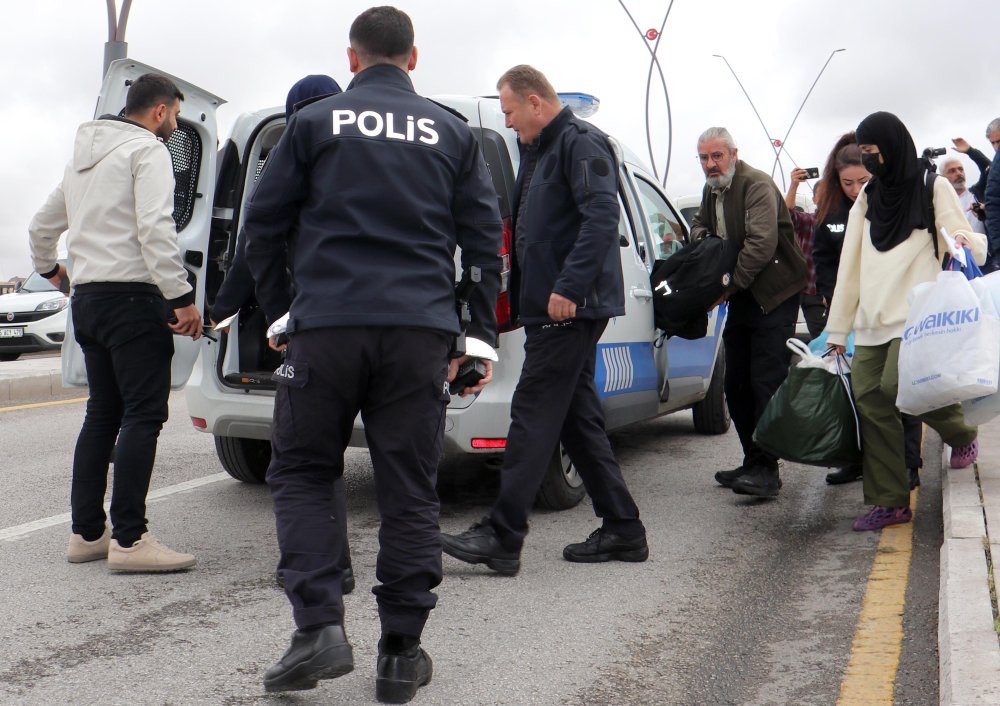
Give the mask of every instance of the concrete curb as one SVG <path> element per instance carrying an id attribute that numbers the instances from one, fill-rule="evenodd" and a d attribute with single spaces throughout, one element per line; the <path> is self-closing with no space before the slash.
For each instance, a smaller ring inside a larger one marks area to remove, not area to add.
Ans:
<path id="1" fill-rule="evenodd" d="M 985 541 L 989 541 L 994 562 L 1000 560 L 1000 467 L 980 460 L 977 469 L 949 469 L 950 448 L 945 447 L 942 464 L 944 539 L 940 555 L 939 638 L 939 665 L 940 705 L 945 706 L 991 705 L 1000 703 L 1000 641 L 994 627 Z M 991 424 L 980 427 L 980 448 L 995 449 L 1000 436 Z M 995 529 L 991 538 L 987 532 L 990 526 Z"/>
<path id="2" fill-rule="evenodd" d="M 57 372 L 35 374 L 22 377 L 0 377 L 0 403 L 33 400 L 44 400 L 56 397 L 64 397 L 70 390 L 63 388 L 62 383 L 61 373 Z"/>

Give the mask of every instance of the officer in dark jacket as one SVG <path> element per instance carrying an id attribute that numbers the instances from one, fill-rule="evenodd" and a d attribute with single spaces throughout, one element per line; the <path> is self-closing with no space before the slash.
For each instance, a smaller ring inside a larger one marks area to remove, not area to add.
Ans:
<path id="1" fill-rule="evenodd" d="M 291 305 L 285 362 L 277 369 L 272 461 L 266 477 L 273 497 L 282 569 L 297 628 L 289 650 L 263 678 L 268 691 L 300 690 L 351 671 L 354 657 L 345 636 L 338 557 L 344 538 L 335 521 L 330 481 L 342 472 L 343 453 L 360 410 L 373 461 L 381 519 L 376 594 L 382 627 L 375 694 L 382 701 L 406 702 L 431 678 L 431 660 L 418 644 L 441 577 L 436 471 L 442 450 L 448 383 L 458 365 L 448 359 L 459 328 L 454 284 L 456 244 L 462 248 L 462 268 L 481 267 L 482 281 L 472 298 L 470 334 L 491 342 L 496 338 L 494 306 L 499 287 L 501 222 L 494 188 L 472 132 L 455 114 L 415 94 L 408 73 L 417 62 L 410 19 L 394 7 L 377 7 L 362 13 L 350 27 L 350 69 L 357 75 L 344 93 L 311 104 L 294 113 L 246 206 L 247 258 L 269 321 L 285 313 L 268 309 L 269 295 L 288 291 L 285 235 L 296 229 L 294 256 L 295 293 Z"/>
<path id="2" fill-rule="evenodd" d="M 799 292 L 806 286 L 808 275 L 805 257 L 796 241 L 791 217 L 779 190 L 770 176 L 738 159 L 736 144 L 726 128 L 714 127 L 705 131 L 698 140 L 698 154 L 706 179 L 701 205 L 692 225 L 692 239 L 699 239 L 713 233 L 734 243 L 740 248 L 730 285 L 716 304 L 729 300 L 729 312 L 723 336 L 726 366 L 725 387 L 727 404 L 742 445 L 744 461 L 736 468 L 715 473 L 716 482 L 738 493 L 771 498 L 779 493 L 778 458 L 757 446 L 752 436 L 765 406 L 786 377 L 791 355 L 785 343 L 794 333 L 799 307 Z"/>
<path id="3" fill-rule="evenodd" d="M 594 382 L 597 343 L 611 317 L 625 315 L 624 296 L 618 241 L 618 169 L 607 135 L 560 106 L 557 94 L 541 72 L 524 65 L 511 68 L 498 82 L 502 110 L 523 147 L 513 208 L 515 244 L 512 289 L 526 336 L 524 365 L 513 399 L 499 497 L 489 516 L 458 536 L 442 534 L 444 552 L 468 563 L 483 563 L 502 574 L 515 575 L 520 568 L 520 552 L 528 530 L 528 514 L 543 479 L 544 472 L 560 440 L 581 477 L 603 524 L 586 541 L 565 547 L 564 558 L 575 562 L 643 561 L 649 556 L 644 529 L 607 438 L 602 410 Z"/>

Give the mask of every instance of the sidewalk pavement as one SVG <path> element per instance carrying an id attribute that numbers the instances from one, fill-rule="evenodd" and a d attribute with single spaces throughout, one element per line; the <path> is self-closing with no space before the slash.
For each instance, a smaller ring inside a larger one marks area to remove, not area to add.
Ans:
<path id="1" fill-rule="evenodd" d="M 940 551 L 939 640 L 940 705 L 945 706 L 994 706 L 1000 703 L 1000 640 L 998 636 L 994 585 L 1000 585 L 1000 417 L 980 427 L 980 458 L 975 466 L 965 469 L 948 469 L 950 449 L 945 446 L 942 468 L 944 540 Z M 54 355 L 0 363 L 0 405 L 44 401 L 86 396 L 84 388 L 62 388 L 59 356 Z"/>
<path id="2" fill-rule="evenodd" d="M 8 362 L 0 362 L 0 405 L 46 401 L 87 396 L 84 388 L 66 388 L 62 387 L 60 356 L 54 355 L 30 357 Z"/>
<path id="3" fill-rule="evenodd" d="M 942 467 L 944 538 L 940 556 L 939 634 L 939 660 L 940 704 L 948 706 L 1000 705 L 1000 642 L 997 631 L 996 585 L 1000 585 L 1000 428 L 1000 417 L 979 427 L 980 456 L 976 465 L 966 469 L 949 469 L 950 449 L 945 445 Z"/>

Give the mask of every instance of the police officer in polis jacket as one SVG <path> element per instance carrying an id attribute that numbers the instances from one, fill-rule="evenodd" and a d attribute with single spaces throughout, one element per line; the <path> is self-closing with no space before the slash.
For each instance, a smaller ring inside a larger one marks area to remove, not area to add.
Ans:
<path id="1" fill-rule="evenodd" d="M 445 413 L 457 361 L 448 362 L 459 327 L 454 282 L 456 244 L 462 248 L 462 268 L 481 267 L 482 281 L 472 295 L 470 335 L 491 342 L 496 340 L 494 304 L 499 288 L 501 223 L 495 191 L 471 129 L 451 112 L 416 94 L 408 75 L 418 60 L 409 17 L 393 7 L 375 7 L 357 16 L 350 29 L 349 63 L 355 77 L 344 93 L 310 104 L 293 114 L 246 207 L 247 257 L 263 302 L 271 301 L 266 292 L 287 292 L 285 234 L 297 230 L 294 254 L 295 293 L 291 305 L 285 363 L 277 370 L 271 465 L 266 476 L 273 498 L 283 575 L 296 626 L 288 651 L 263 677 L 268 692 L 308 689 L 353 670 L 353 653 L 344 633 L 344 613 L 337 560 L 344 538 L 333 517 L 332 478 L 342 472 L 343 453 L 360 410 L 373 462 L 381 524 L 375 589 L 383 633 L 378 646 L 376 697 L 383 701 L 405 703 L 431 678 L 431 660 L 418 644 L 442 575 L 435 472 L 442 452 Z M 488 376 L 465 393 L 478 391 L 492 375 Z M 285 312 L 267 310 L 269 322 Z"/>
<path id="2" fill-rule="evenodd" d="M 515 575 L 520 567 L 520 552 L 528 530 L 528 514 L 542 481 L 544 469 L 561 440 L 584 483 L 602 524 L 585 542 L 567 545 L 562 555 L 573 562 L 644 561 L 648 555 L 645 531 L 605 432 L 603 414 L 594 381 L 597 344 L 611 317 L 624 315 L 624 294 L 618 242 L 619 205 L 617 164 L 606 135 L 560 106 L 559 98 L 542 72 L 521 64 L 504 73 L 497 85 L 507 125 L 517 132 L 522 151 L 514 207 L 515 258 L 511 285 L 526 335 L 524 365 L 513 399 L 499 497 L 489 516 L 458 536 L 442 534 L 444 552 L 468 563 L 482 563 L 502 574 Z"/>

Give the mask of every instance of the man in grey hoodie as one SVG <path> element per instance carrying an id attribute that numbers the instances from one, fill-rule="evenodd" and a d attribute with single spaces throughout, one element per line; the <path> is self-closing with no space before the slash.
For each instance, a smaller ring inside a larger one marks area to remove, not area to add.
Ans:
<path id="1" fill-rule="evenodd" d="M 85 418 L 75 449 L 71 494 L 72 530 L 67 553 L 68 562 L 79 563 L 107 558 L 111 571 L 171 571 L 193 567 L 196 557 L 169 549 L 148 532 L 145 508 L 158 435 L 167 416 L 173 346 L 172 333 L 199 338 L 202 322 L 180 255 L 173 216 L 174 177 L 170 154 L 164 143 L 176 128 L 182 95 L 174 83 L 161 75 L 145 74 L 134 81 L 128 92 L 124 118 L 107 115 L 79 126 L 73 156 L 60 183 L 28 226 L 34 268 L 58 287 L 68 273 L 56 260 L 58 241 L 64 231 L 73 279 L 72 314 L 76 340 L 83 349 L 90 391 Z M 112 448 L 115 454 L 111 508 L 112 533 L 108 533 L 103 505 Z"/>

